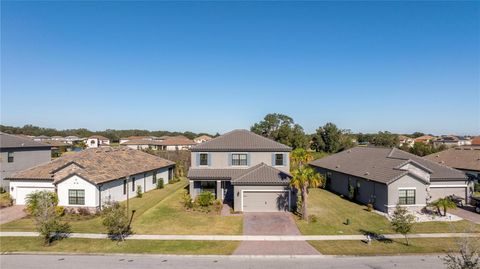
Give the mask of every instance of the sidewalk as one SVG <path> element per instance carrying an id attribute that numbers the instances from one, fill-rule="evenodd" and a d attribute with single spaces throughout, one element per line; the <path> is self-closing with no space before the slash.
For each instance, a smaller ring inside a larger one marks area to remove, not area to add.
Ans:
<path id="1" fill-rule="evenodd" d="M 362 240 L 366 239 L 366 235 L 284 235 L 218 235 L 145 235 L 135 234 L 128 237 L 129 240 L 181 240 L 204 241 L 321 241 L 354 240 Z M 425 233 L 423 234 L 409 234 L 407 238 L 441 238 L 464 237 L 480 237 L 480 233 Z M 35 237 L 39 234 L 35 232 L 0 232 L 0 237 Z M 106 234 L 71 233 L 69 237 L 74 238 L 103 239 L 109 238 Z M 390 239 L 400 239 L 405 237 L 400 234 L 387 234 L 381 236 L 381 238 Z"/>

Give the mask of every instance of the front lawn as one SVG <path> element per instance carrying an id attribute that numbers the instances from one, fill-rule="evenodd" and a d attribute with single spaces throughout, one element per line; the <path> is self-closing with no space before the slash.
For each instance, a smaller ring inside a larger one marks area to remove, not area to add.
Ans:
<path id="1" fill-rule="evenodd" d="M 177 190 L 185 188 L 185 179 L 179 182 L 165 185 L 165 189 L 155 189 L 145 193 L 142 198 L 133 198 L 129 200 L 129 206 L 130 210 L 136 210 L 134 217 L 134 221 L 150 208 L 154 206 Z M 71 224 L 73 232 L 82 233 L 106 233 L 105 227 L 102 224 L 102 219 L 98 216 L 89 216 L 67 215 L 64 218 Z M 36 231 L 32 217 L 27 217 L 22 219 L 0 225 L 0 231 Z M 135 226 L 133 226 L 134 232 L 135 230 Z M 127 203 L 125 201 L 121 203 Z"/>
<path id="2" fill-rule="evenodd" d="M 370 245 L 365 243 L 365 242 L 353 240 L 345 241 L 309 241 L 309 243 L 321 253 L 327 255 L 387 255 L 408 254 L 431 253 L 443 253 L 458 249 L 458 238 L 413 238 L 415 239 L 409 239 L 410 246 L 406 246 L 404 239 L 397 239 L 385 242 L 373 241 Z"/>
<path id="3" fill-rule="evenodd" d="M 182 203 L 182 199 L 183 189 L 178 189 L 176 192 L 159 203 L 134 220 L 134 232 L 140 234 L 188 234 L 195 235 L 199 234 L 236 235 L 242 234 L 243 218 L 241 215 L 235 216 L 221 216 L 217 213 L 207 213 L 195 211 L 186 211 Z"/>
<path id="4" fill-rule="evenodd" d="M 234 241 L 181 241 L 137 240 L 128 240 L 118 243 L 114 241 L 106 239 L 89 239 L 69 238 L 54 242 L 51 246 L 44 246 L 42 239 L 29 237 L 0 237 L 0 252 L 58 252 L 81 253 L 128 253 L 151 254 L 173 254 L 206 255 L 231 255 L 240 242 Z"/>
<path id="5" fill-rule="evenodd" d="M 394 233 L 389 222 L 385 217 L 373 212 L 368 212 L 365 206 L 354 203 L 342 198 L 334 193 L 321 189 L 310 189 L 308 203 L 309 215 L 317 215 L 317 222 L 312 222 L 308 223 L 302 220 L 296 218 L 297 224 L 302 234 L 315 235 L 361 234 L 365 232 L 369 232 L 382 234 L 389 233 Z M 425 222 L 415 224 L 412 233 L 427 233 L 450 232 L 463 232 L 466 230 L 480 232 L 480 225 L 476 225 L 469 221 L 464 220 L 455 222 Z M 351 225 L 345 225 L 347 218 L 350 219 Z"/>

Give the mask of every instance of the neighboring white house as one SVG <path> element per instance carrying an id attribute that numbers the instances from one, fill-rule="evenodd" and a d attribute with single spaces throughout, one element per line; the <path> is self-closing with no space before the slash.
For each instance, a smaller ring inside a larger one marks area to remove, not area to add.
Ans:
<path id="1" fill-rule="evenodd" d="M 129 140 L 120 144 L 123 146 L 126 146 L 133 149 L 142 150 L 146 149 L 161 150 L 162 148 L 162 142 L 158 140 L 146 139 L 132 139 L 134 140 Z"/>
<path id="2" fill-rule="evenodd" d="M 146 140 L 150 141 L 155 140 L 162 140 L 154 136 L 129 136 L 131 137 L 121 138 L 120 137 L 119 144 L 124 144 L 126 142 L 137 140 Z"/>
<path id="3" fill-rule="evenodd" d="M 25 199 L 27 195 L 35 191 L 44 190 L 57 191 L 60 206 L 71 207 L 85 207 L 91 209 L 97 209 L 109 201 L 122 201 L 134 197 L 139 186 L 143 192 L 156 188 L 157 182 L 162 179 L 165 185 L 173 176 L 174 162 L 146 153 L 126 147 L 104 147 L 88 149 L 81 152 L 63 156 L 48 163 L 18 172 L 9 177 L 11 194 L 17 205 L 25 204 Z"/>
<path id="4" fill-rule="evenodd" d="M 414 139 L 403 135 L 401 135 L 397 138 L 399 138 L 399 146 L 407 145 L 409 147 L 413 147 L 414 143 Z"/>
<path id="5" fill-rule="evenodd" d="M 212 140 L 212 137 L 211 137 L 207 135 L 203 135 L 195 138 L 194 139 L 193 141 L 198 144 L 206 142 Z"/>
<path id="6" fill-rule="evenodd" d="M 197 143 L 186 137 L 182 136 L 174 136 L 176 137 L 171 137 L 167 138 L 159 143 L 160 146 L 161 144 L 161 149 L 164 150 L 170 151 L 181 150 L 188 150 L 192 148 L 192 146 L 196 145 Z"/>
<path id="7" fill-rule="evenodd" d="M 88 138 L 86 143 L 88 148 L 97 148 L 102 146 L 106 146 L 110 145 L 110 140 L 107 138 L 103 136 L 97 135 L 95 135 Z"/>

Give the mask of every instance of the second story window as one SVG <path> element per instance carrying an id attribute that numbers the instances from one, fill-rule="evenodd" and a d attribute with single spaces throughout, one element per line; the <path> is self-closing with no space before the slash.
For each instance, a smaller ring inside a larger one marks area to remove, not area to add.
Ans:
<path id="1" fill-rule="evenodd" d="M 246 166 L 247 164 L 247 154 L 232 154 L 232 165 L 237 166 Z"/>
<path id="2" fill-rule="evenodd" d="M 204 166 L 208 165 L 208 154 L 206 153 L 200 153 L 200 159 L 199 163 L 200 165 L 204 165 Z"/>
<path id="3" fill-rule="evenodd" d="M 283 166 L 284 164 L 284 154 L 280 154 L 282 153 L 279 154 L 275 154 L 275 165 L 278 166 Z"/>
<path id="4" fill-rule="evenodd" d="M 14 152 L 8 152 L 8 156 L 7 160 L 8 158 L 8 163 L 10 163 L 14 162 Z"/>

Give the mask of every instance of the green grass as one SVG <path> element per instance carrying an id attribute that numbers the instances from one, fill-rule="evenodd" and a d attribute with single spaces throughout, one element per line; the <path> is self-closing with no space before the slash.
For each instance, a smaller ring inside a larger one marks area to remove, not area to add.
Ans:
<path id="1" fill-rule="evenodd" d="M 234 241 L 168 241 L 146 240 L 128 240 L 118 243 L 114 241 L 106 239 L 89 239 L 69 238 L 58 241 L 50 246 L 44 246 L 43 242 L 40 238 L 22 237 L 0 237 L 0 252 L 59 252 L 82 253 L 130 253 L 153 254 L 181 254 L 204 255 L 231 255 L 240 242 Z"/>
<path id="2" fill-rule="evenodd" d="M 183 206 L 182 201 L 182 195 L 184 190 L 180 189 L 159 203 L 134 220 L 134 232 L 141 234 L 206 234 L 229 235 L 235 235 L 242 234 L 243 220 L 243 216 L 221 216 L 216 213 L 206 213 L 195 211 L 186 211 Z"/>
<path id="3" fill-rule="evenodd" d="M 387 255 L 408 254 L 431 253 L 435 253 L 456 252 L 458 248 L 458 239 L 454 238 L 416 238 L 414 239 L 409 239 L 410 246 L 405 245 L 405 240 L 401 239 L 397 239 L 387 242 L 374 241 L 369 245 L 364 242 L 355 240 L 343 241 L 309 241 L 309 243 L 321 253 L 327 255 Z"/>
<path id="4" fill-rule="evenodd" d="M 330 235 L 341 234 L 362 234 L 362 231 L 366 231 L 383 234 L 388 233 L 394 233 L 389 222 L 385 217 L 373 212 L 366 211 L 366 206 L 353 203 L 330 192 L 322 189 L 310 189 L 308 204 L 309 214 L 317 216 L 318 220 L 315 224 L 312 222 L 308 223 L 302 220 L 296 219 L 298 227 L 303 234 L 311 235 L 320 234 Z M 428 233 L 451 232 L 463 232 L 467 230 L 474 232 L 480 232 L 480 226 L 465 220 L 454 222 L 425 222 L 415 224 L 412 233 Z M 351 225 L 345 225 L 345 223 L 348 217 L 351 221 Z"/>
<path id="5" fill-rule="evenodd" d="M 133 198 L 129 200 L 129 206 L 130 210 L 137 210 L 134 216 L 133 227 L 135 232 L 135 225 L 134 227 L 135 220 L 141 216 L 146 211 L 179 189 L 183 189 L 185 186 L 185 180 L 172 184 L 167 184 L 164 189 L 155 189 L 145 193 L 142 198 Z M 70 224 L 72 226 L 73 232 L 84 233 L 106 233 L 105 227 L 102 224 L 102 219 L 98 216 L 67 216 L 65 218 Z M 22 219 L 0 225 L 0 231 L 35 231 L 34 221 L 30 216 Z M 121 203 L 127 203 L 125 201 Z"/>

